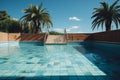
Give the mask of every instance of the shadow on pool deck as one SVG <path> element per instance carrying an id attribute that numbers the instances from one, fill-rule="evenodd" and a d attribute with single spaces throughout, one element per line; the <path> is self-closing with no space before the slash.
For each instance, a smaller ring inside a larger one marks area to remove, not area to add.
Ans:
<path id="1" fill-rule="evenodd" d="M 29 77 L 25 77 L 13 76 L 9 77 L 5 76 L 7 77 L 0 77 L 0 80 L 119 80 L 119 77 L 115 77 L 105 76 L 41 76 Z"/>

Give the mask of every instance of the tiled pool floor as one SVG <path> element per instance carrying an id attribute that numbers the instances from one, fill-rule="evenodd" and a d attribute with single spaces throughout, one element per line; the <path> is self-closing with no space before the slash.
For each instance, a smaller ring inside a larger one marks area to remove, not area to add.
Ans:
<path id="1" fill-rule="evenodd" d="M 0 79 L 13 80 L 11 79 L 24 80 L 45 80 L 112 80 L 112 77 L 108 76 L 105 72 L 100 69 L 90 61 L 81 53 L 79 52 L 71 46 L 67 45 L 48 45 L 44 46 L 28 46 L 30 47 L 24 46 L 14 46 L 0 47 L 0 52 L 2 53 L 0 56 Z"/>

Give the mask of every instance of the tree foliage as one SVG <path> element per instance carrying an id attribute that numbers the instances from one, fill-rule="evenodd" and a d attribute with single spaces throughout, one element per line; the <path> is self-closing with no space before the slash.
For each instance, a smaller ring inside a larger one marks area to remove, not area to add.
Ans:
<path id="1" fill-rule="evenodd" d="M 6 11 L 0 11 L 0 21 L 10 18 L 10 17 Z"/>
<path id="2" fill-rule="evenodd" d="M 113 21 L 114 23 L 115 24 L 117 29 L 118 29 L 118 25 L 120 24 L 120 5 L 117 5 L 117 4 L 119 0 L 116 0 L 113 4 L 109 6 L 109 4 L 105 2 L 100 2 L 101 6 L 100 8 L 94 8 L 93 16 L 91 17 L 93 18 L 92 27 L 93 31 L 95 27 L 96 28 L 97 27 L 98 28 L 101 24 L 102 30 L 104 25 L 105 25 L 106 31 L 110 31 L 111 29 L 111 25 Z"/>
<path id="3" fill-rule="evenodd" d="M 21 28 L 22 29 L 20 25 L 19 21 L 15 20 L 11 18 L 10 17 L 6 11 L 0 11 L 0 31 L 5 32 L 14 33 L 21 32 Z"/>
<path id="4" fill-rule="evenodd" d="M 50 31 L 49 34 L 54 35 L 59 35 L 64 34 L 59 32 L 54 31 Z"/>
<path id="5" fill-rule="evenodd" d="M 0 21 L 0 31 L 4 32 L 15 33 L 21 32 L 21 30 L 20 23 L 17 21 L 10 19 L 7 19 Z"/>
<path id="6" fill-rule="evenodd" d="M 29 8 L 25 9 L 24 10 L 25 15 L 21 17 L 21 20 L 22 24 L 26 24 L 31 23 L 31 27 L 27 26 L 27 27 L 31 28 L 31 32 L 33 33 L 37 33 L 42 32 L 41 26 L 47 26 L 47 28 L 50 28 L 51 24 L 52 26 L 52 21 L 50 16 L 46 9 L 47 8 L 42 8 L 43 4 L 42 3 L 38 6 L 32 5 L 31 4 Z"/>

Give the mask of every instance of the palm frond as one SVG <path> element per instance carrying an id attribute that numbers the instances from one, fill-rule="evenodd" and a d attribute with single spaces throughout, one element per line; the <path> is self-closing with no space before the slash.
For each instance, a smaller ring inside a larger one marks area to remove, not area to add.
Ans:
<path id="1" fill-rule="evenodd" d="M 119 0 L 116 0 L 110 7 L 110 11 L 114 9 L 115 5 L 117 4 Z"/>
<path id="2" fill-rule="evenodd" d="M 43 5 L 43 3 L 40 3 L 40 5 L 38 7 L 39 10 L 41 10 Z"/>
<path id="3" fill-rule="evenodd" d="M 119 25 L 118 20 L 117 18 L 114 18 L 113 21 L 115 23 L 117 30 L 118 28 L 118 23 Z"/>
<path id="4" fill-rule="evenodd" d="M 106 29 L 107 30 L 111 29 L 111 25 L 113 21 L 114 23 L 115 24 L 117 29 L 118 29 L 120 22 L 120 5 L 117 5 L 117 4 L 119 0 L 117 0 L 110 6 L 105 2 L 101 2 L 100 5 L 101 3 L 101 7 L 99 8 L 94 8 L 93 15 L 91 18 L 93 19 L 92 24 L 92 29 L 95 30 L 93 29 L 97 27 L 98 30 L 99 26 L 101 26 L 103 30 L 103 26 L 105 25 Z"/>
<path id="5" fill-rule="evenodd" d="M 100 2 L 101 5 L 105 11 L 108 11 L 109 7 L 109 5 L 105 2 Z"/>
<path id="6" fill-rule="evenodd" d="M 32 21 L 32 25 L 33 24 L 35 28 L 34 29 L 35 33 L 36 33 L 40 30 L 41 32 L 41 25 L 49 27 L 52 25 L 51 17 L 50 17 L 49 13 L 48 13 L 46 8 L 44 8 L 42 9 L 43 4 L 42 3 L 38 6 L 32 5 L 31 4 L 29 8 L 25 9 L 24 8 L 24 13 L 25 13 L 27 14 L 21 17 L 21 18 L 23 22 L 27 22 L 28 20 L 28 22 Z M 39 29 L 39 30 L 38 31 L 38 29 Z"/>

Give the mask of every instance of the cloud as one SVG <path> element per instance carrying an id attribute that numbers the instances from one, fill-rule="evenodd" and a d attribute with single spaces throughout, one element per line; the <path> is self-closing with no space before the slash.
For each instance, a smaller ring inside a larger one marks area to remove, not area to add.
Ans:
<path id="1" fill-rule="evenodd" d="M 74 16 L 75 17 L 69 17 L 69 20 L 72 21 L 80 21 L 80 19 Z"/>
<path id="2" fill-rule="evenodd" d="M 70 28 L 75 29 L 79 28 L 79 26 L 73 26 Z"/>
<path id="3" fill-rule="evenodd" d="M 66 29 L 67 32 L 70 32 L 72 30 L 70 29 Z"/>
<path id="4" fill-rule="evenodd" d="M 79 28 L 79 26 L 72 26 L 66 29 L 67 32 L 71 32 Z"/>
<path id="5" fill-rule="evenodd" d="M 13 20 L 18 21 L 18 18 L 12 18 Z"/>
<path id="6" fill-rule="evenodd" d="M 73 26 L 66 28 L 66 31 L 71 33 L 72 32 L 76 31 L 79 27 L 80 26 Z M 55 28 L 52 30 L 59 32 L 64 33 L 64 29 L 62 28 Z"/>
<path id="7" fill-rule="evenodd" d="M 55 28 L 54 31 L 61 32 L 63 32 L 65 30 L 61 28 Z"/>

